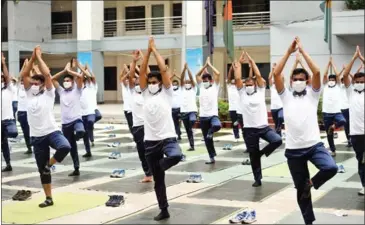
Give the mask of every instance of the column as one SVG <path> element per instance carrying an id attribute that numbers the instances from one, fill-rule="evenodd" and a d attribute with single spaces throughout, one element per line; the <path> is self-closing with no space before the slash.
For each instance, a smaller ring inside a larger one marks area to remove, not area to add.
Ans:
<path id="1" fill-rule="evenodd" d="M 10 76 L 12 76 L 18 78 L 20 74 L 20 54 L 16 41 L 9 41 L 8 44 L 8 55 L 6 59 L 6 60 L 8 63 L 8 68 Z"/>
<path id="2" fill-rule="evenodd" d="M 81 64 L 87 63 L 95 75 L 98 86 L 98 92 L 97 97 L 98 103 L 104 103 L 104 57 L 102 52 L 100 52 L 98 45 L 96 41 L 100 41 L 103 35 L 103 23 L 102 25 L 104 14 L 104 1 L 77 1 L 77 41 L 78 41 L 77 48 L 77 57 Z"/>

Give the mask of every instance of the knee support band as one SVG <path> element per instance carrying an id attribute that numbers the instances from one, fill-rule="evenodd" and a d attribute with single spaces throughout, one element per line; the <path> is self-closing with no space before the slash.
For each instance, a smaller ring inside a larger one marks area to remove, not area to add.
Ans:
<path id="1" fill-rule="evenodd" d="M 51 180 L 51 175 L 50 173 L 44 174 L 43 173 L 40 175 L 41 183 L 44 184 L 50 184 L 52 179 Z"/>
<path id="2" fill-rule="evenodd" d="M 56 151 L 53 157 L 54 157 L 54 158 L 58 163 L 62 162 L 69 152 L 70 152 L 71 148 L 69 147 L 64 147 L 62 148 L 61 148 L 57 150 Z"/>

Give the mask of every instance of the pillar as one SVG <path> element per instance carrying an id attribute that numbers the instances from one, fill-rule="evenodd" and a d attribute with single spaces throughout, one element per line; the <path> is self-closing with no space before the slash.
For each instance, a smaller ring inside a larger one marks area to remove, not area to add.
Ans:
<path id="1" fill-rule="evenodd" d="M 18 78 L 20 74 L 20 54 L 19 49 L 16 43 L 16 41 L 9 41 L 8 44 L 8 55 L 6 60 L 8 63 L 8 68 L 10 76 L 12 76 Z"/>
<path id="2" fill-rule="evenodd" d="M 102 38 L 103 34 L 103 23 L 102 25 L 104 14 L 104 1 L 76 1 L 77 15 L 77 57 L 81 64 L 87 63 L 95 75 L 98 86 L 98 90 L 97 99 L 98 103 L 104 103 L 104 58 L 103 53 L 99 50 L 100 48 L 94 43 Z"/>

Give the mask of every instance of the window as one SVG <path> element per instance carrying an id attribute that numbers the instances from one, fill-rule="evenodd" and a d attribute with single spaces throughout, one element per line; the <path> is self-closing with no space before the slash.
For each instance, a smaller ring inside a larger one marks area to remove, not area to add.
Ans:
<path id="1" fill-rule="evenodd" d="M 72 34 L 72 11 L 65 11 L 61 12 L 52 12 L 51 14 L 52 26 L 52 30 L 51 28 L 52 35 L 61 34 Z"/>
<path id="2" fill-rule="evenodd" d="M 174 18 L 173 19 L 173 26 L 171 27 L 176 28 L 181 28 L 182 24 L 182 3 L 175 3 L 171 6 L 173 7 L 172 14 Z M 176 17 L 178 18 L 175 18 Z"/>
<path id="3" fill-rule="evenodd" d="M 217 2 L 218 1 L 214 0 L 213 11 L 214 12 L 213 17 L 213 27 L 216 27 L 217 23 L 217 11 L 216 10 L 217 6 Z"/>
<path id="4" fill-rule="evenodd" d="M 257 12 L 270 11 L 270 1 L 268 0 L 244 0 L 246 1 L 238 0 L 232 0 L 233 13 L 238 13 Z"/>
<path id="5" fill-rule="evenodd" d="M 159 68 L 158 65 L 149 65 L 151 72 L 159 72 Z"/>
<path id="6" fill-rule="evenodd" d="M 107 91 L 116 91 L 117 89 L 117 67 L 104 67 L 104 90 Z"/>
<path id="7" fill-rule="evenodd" d="M 104 8 L 104 37 L 112 37 L 116 36 L 117 26 L 117 21 L 116 23 L 117 17 L 117 9 L 115 8 Z"/>
<path id="8" fill-rule="evenodd" d="M 270 72 L 270 63 L 256 63 L 257 66 L 261 74 L 261 75 L 266 81 L 268 84 L 268 76 Z M 241 64 L 242 66 L 242 78 L 246 78 L 249 77 L 249 67 L 247 63 Z M 231 64 L 227 64 L 227 75 L 229 71 Z"/>
<path id="9" fill-rule="evenodd" d="M 133 20 L 131 21 L 126 21 L 125 28 L 126 26 L 126 31 L 143 30 L 145 30 L 145 19 L 144 21 L 145 15 L 145 6 L 134 6 L 132 7 L 126 7 L 125 10 L 125 19 L 128 20 Z"/>

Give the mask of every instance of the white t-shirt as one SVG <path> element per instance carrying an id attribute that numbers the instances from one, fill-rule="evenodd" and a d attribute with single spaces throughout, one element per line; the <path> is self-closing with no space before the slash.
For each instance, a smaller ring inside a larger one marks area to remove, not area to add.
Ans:
<path id="1" fill-rule="evenodd" d="M 142 95 L 142 94 L 137 93 L 134 88 L 132 89 L 130 89 L 130 104 L 132 112 L 133 123 L 133 127 L 142 126 L 144 125 L 144 120 L 143 115 L 144 117 L 143 109 L 144 103 L 144 99 Z"/>
<path id="2" fill-rule="evenodd" d="M 90 85 L 93 95 L 92 96 L 93 101 L 90 101 L 91 104 L 92 102 L 91 107 L 92 108 L 94 109 L 94 112 L 97 108 L 97 98 L 98 86 L 96 82 L 95 84 L 91 82 Z"/>
<path id="3" fill-rule="evenodd" d="M 343 85 L 341 85 L 341 95 L 340 97 L 341 101 L 340 99 L 341 103 L 341 110 L 345 109 L 349 109 L 349 100 L 347 94 L 347 88 Z"/>
<path id="4" fill-rule="evenodd" d="M 84 84 L 84 86 L 83 91 L 82 91 L 80 99 L 81 111 L 82 116 L 85 116 L 95 114 L 95 107 L 93 106 L 94 98 L 91 96 L 94 96 L 95 93 L 93 85 L 92 87 L 89 82 L 88 82 Z"/>
<path id="5" fill-rule="evenodd" d="M 43 94 L 40 94 L 36 96 L 33 95 L 30 90 L 26 90 L 28 104 L 27 117 L 30 129 L 30 137 L 42 137 L 59 130 L 53 112 L 55 97 L 55 88 L 53 87 L 49 90 L 45 90 Z"/>
<path id="6" fill-rule="evenodd" d="M 171 114 L 172 114 L 172 103 L 173 93 L 172 86 L 167 89 L 163 86 L 160 92 L 154 95 L 153 95 L 146 89 L 142 92 L 144 99 L 144 105 L 143 109 L 144 115 L 144 127 L 145 135 L 144 140 L 152 141 L 156 141 L 163 140 L 169 138 L 176 138 L 175 128 Z"/>
<path id="7" fill-rule="evenodd" d="M 180 111 L 185 113 L 192 112 L 197 112 L 196 97 L 197 88 L 196 87 L 192 87 L 188 90 L 184 87 L 185 88 L 181 88 L 182 96 L 182 102 L 181 106 Z"/>
<path id="8" fill-rule="evenodd" d="M 239 94 L 236 86 L 231 84 L 228 84 L 228 95 L 229 111 L 237 111 L 239 106 Z"/>
<path id="9" fill-rule="evenodd" d="M 14 86 L 11 82 L 9 82 L 6 88 L 2 89 L 1 92 L 1 100 L 2 98 L 1 107 L 1 112 L 2 112 L 1 116 L 1 120 L 10 120 L 14 119 L 12 105 L 12 101 Z"/>
<path id="10" fill-rule="evenodd" d="M 283 105 L 283 109 L 285 117 L 286 141 L 286 149 L 297 149 L 308 148 L 320 142 L 321 142 L 320 133 L 318 122 L 317 112 L 319 99 L 320 98 L 321 90 L 315 91 L 311 87 L 307 86 L 306 90 L 307 94 L 303 96 L 293 96 L 293 92 L 289 91 L 286 87 L 280 95 Z"/>
<path id="11" fill-rule="evenodd" d="M 59 86 L 57 89 L 57 91 L 60 96 L 61 116 L 61 120 L 62 124 L 67 124 L 72 122 L 78 119 L 81 119 L 82 114 L 81 113 L 81 107 L 80 100 L 83 89 L 78 88 L 76 83 L 74 83 L 73 88 L 70 90 L 66 91 L 63 87 Z"/>
<path id="12" fill-rule="evenodd" d="M 265 97 L 265 87 L 261 88 L 257 87 L 256 93 L 252 94 L 253 95 L 248 95 L 245 87 L 244 87 L 239 90 L 239 91 L 241 107 L 244 124 L 244 128 L 262 128 L 268 126 L 268 118 Z"/>
<path id="13" fill-rule="evenodd" d="M 275 84 L 274 84 L 270 87 L 271 99 L 271 105 L 270 103 L 271 110 L 274 110 L 279 109 L 283 107 L 282 102 L 277 92 L 277 90 Z"/>
<path id="14" fill-rule="evenodd" d="M 218 116 L 218 100 L 219 88 L 220 88 L 219 84 L 213 83 L 212 86 L 207 89 L 203 86 L 203 83 L 201 83 L 199 101 L 200 107 L 199 109 L 200 113 L 200 117 L 207 117 Z"/>
<path id="15" fill-rule="evenodd" d="M 350 135 L 363 135 L 365 134 L 364 123 L 365 123 L 364 116 L 364 96 L 365 98 L 364 91 L 360 93 L 359 93 L 355 91 L 352 85 L 350 85 L 347 89 L 347 94 L 349 101 L 350 105 L 349 109 L 350 125 Z"/>
<path id="16" fill-rule="evenodd" d="M 180 86 L 177 90 L 173 90 L 173 97 L 172 104 L 172 108 L 181 108 L 182 95 L 181 88 Z"/>
<path id="17" fill-rule="evenodd" d="M 18 85 L 14 84 L 13 85 L 13 86 L 12 90 L 13 88 L 12 92 L 13 96 L 12 94 L 12 101 L 15 102 L 13 101 L 18 101 Z"/>
<path id="18" fill-rule="evenodd" d="M 23 85 L 19 85 L 18 88 L 18 111 L 21 112 L 26 112 L 27 110 L 27 95 Z"/>
<path id="19" fill-rule="evenodd" d="M 131 112 L 132 111 L 130 102 L 131 94 L 129 88 L 130 87 L 125 86 L 122 82 L 121 84 L 123 99 L 124 104 L 123 105 L 123 110 L 129 112 Z"/>
<path id="20" fill-rule="evenodd" d="M 329 85 L 327 84 L 325 84 L 325 89 L 324 87 L 323 95 L 322 112 L 327 113 L 341 113 L 341 101 L 340 103 L 341 97 L 341 90 L 338 84 L 331 88 L 327 86 Z"/>

